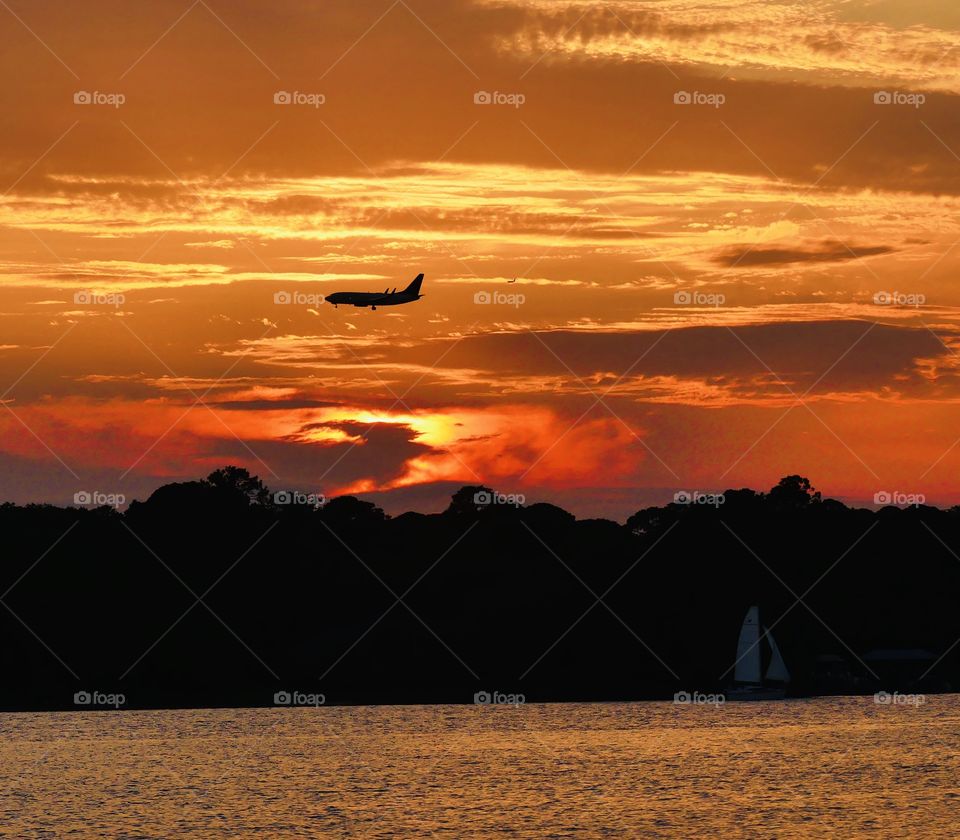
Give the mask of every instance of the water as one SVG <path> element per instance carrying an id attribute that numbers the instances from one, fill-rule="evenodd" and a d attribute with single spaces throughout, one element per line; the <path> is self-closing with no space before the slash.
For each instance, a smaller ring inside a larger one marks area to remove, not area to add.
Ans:
<path id="1" fill-rule="evenodd" d="M 960 831 L 960 696 L 931 696 L 920 706 L 876 705 L 871 698 L 837 698 L 721 706 L 676 706 L 664 703 L 531 705 L 524 707 L 462 706 L 0 714 L 0 835 L 19 837 L 233 838 L 240 836 L 288 837 L 587 838 L 730 836 L 769 837 L 847 836 L 956 836 Z"/>

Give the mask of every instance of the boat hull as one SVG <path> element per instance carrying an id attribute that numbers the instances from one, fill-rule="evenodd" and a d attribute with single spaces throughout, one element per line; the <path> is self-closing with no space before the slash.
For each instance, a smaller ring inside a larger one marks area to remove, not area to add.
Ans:
<path id="1" fill-rule="evenodd" d="M 726 702 L 739 701 L 767 701 L 784 699 L 786 696 L 786 688 L 755 686 L 739 686 L 729 689 L 725 695 Z"/>

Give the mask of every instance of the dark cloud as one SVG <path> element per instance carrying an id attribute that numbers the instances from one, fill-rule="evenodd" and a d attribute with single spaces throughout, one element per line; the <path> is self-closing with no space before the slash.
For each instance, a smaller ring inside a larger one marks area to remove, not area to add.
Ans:
<path id="1" fill-rule="evenodd" d="M 554 53 L 534 67 L 531 55 L 506 53 L 498 45 L 518 33 L 558 35 L 578 23 L 568 37 L 586 40 L 632 31 L 684 41 L 708 37 L 713 24 L 683 24 L 646 11 L 613 15 L 599 8 L 577 22 L 577 8 L 559 14 L 459 1 L 421 0 L 415 9 L 427 28 L 401 3 L 373 28 L 382 6 L 341 0 L 317 5 L 293 0 L 272 4 L 268 15 L 260 5 L 243 1 L 219 12 L 243 43 L 221 26 L 202 4 L 193 8 L 152 50 L 147 50 L 184 9 L 170 2 L 123 8 L 104 2 L 83 5 L 83 13 L 61 0 L 46 5 L 42 23 L 22 9 L 47 44 L 82 78 L 79 82 L 10 15 L 0 17 L 0 72 L 17 83 L 6 86 L 7 131 L 0 132 L 1 174 L 8 185 L 25 174 L 16 191 L 78 191 L 76 186 L 46 182 L 47 174 L 133 175 L 146 179 L 204 176 L 362 174 L 397 161 L 504 162 L 609 172 L 712 171 L 780 178 L 823 187 L 869 187 L 936 193 L 960 193 L 960 174 L 949 148 L 957 148 L 956 95 L 928 92 L 922 116 L 877 110 L 872 89 L 718 77 L 717 72 L 635 58 L 563 58 Z M 84 88 L 122 91 L 128 99 L 122 108 L 77 108 L 72 93 Z M 724 108 L 677 108 L 672 96 L 680 88 L 725 94 Z M 523 108 L 477 108 L 472 94 L 486 88 L 525 94 Z M 321 108 L 275 106 L 272 95 L 281 89 L 323 93 L 328 98 Z M 164 188 L 148 183 L 117 188 L 141 199 L 161 197 Z M 834 34 L 814 36 L 819 50 L 834 50 Z M 38 163 L 38 157 L 77 119 L 78 125 Z M 78 188 L 107 193 L 109 183 Z M 650 148 L 673 125 L 668 137 Z"/>
<path id="2" fill-rule="evenodd" d="M 728 267 L 748 267 L 798 263 L 840 262 L 883 254 L 894 253 L 897 249 L 885 245 L 869 246 L 850 245 L 834 240 L 828 240 L 813 248 L 768 248 L 745 246 L 733 246 L 712 258 L 715 263 Z"/>
<path id="3" fill-rule="evenodd" d="M 364 435 L 361 443 L 309 444 L 296 441 L 258 440 L 247 441 L 248 446 L 232 438 L 209 440 L 204 444 L 206 458 L 219 458 L 225 463 L 241 463 L 258 472 L 267 484 L 286 489 L 295 489 L 330 495 L 331 487 L 343 487 L 359 480 L 370 480 L 383 485 L 402 475 L 404 463 L 411 458 L 429 453 L 432 449 L 414 441 L 417 432 L 405 426 L 390 424 L 340 424 L 353 433 Z M 251 449 L 260 460 L 251 457 Z"/>
<path id="4" fill-rule="evenodd" d="M 858 392 L 886 387 L 930 394 L 931 384 L 918 370 L 918 359 L 951 359 L 952 353 L 931 330 L 854 320 L 839 320 L 752 325 L 687 327 L 668 331 L 608 332 L 563 331 L 490 334 L 464 338 L 443 358 L 442 367 L 456 368 L 474 366 L 483 369 L 485 382 L 508 386 L 512 380 L 525 376 L 556 377 L 556 382 L 574 389 L 580 387 L 577 376 L 603 390 L 625 372 L 629 371 L 621 386 L 643 376 L 702 380 L 745 396 L 782 396 L 790 394 L 782 382 L 801 393 L 826 373 L 815 389 L 820 393 L 831 390 Z M 397 352 L 407 360 L 432 363 L 438 348 L 433 344 L 428 348 L 410 348 Z"/>
<path id="5" fill-rule="evenodd" d="M 277 399 L 225 400 L 219 401 L 212 397 L 205 397 L 205 402 L 210 405 L 229 410 L 248 411 L 281 411 L 314 408 L 336 407 L 341 403 L 300 397 Z"/>

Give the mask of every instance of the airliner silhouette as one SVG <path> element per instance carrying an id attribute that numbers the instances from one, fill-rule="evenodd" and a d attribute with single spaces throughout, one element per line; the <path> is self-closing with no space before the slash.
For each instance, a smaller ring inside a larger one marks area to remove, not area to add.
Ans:
<path id="1" fill-rule="evenodd" d="M 336 292 L 327 296 L 325 300 L 337 307 L 341 304 L 357 307 L 370 307 L 373 311 L 379 306 L 392 306 L 416 301 L 424 296 L 419 294 L 424 275 L 421 273 L 404 289 L 398 293 L 395 287 L 392 292 L 387 289 L 382 293 L 362 292 Z"/>

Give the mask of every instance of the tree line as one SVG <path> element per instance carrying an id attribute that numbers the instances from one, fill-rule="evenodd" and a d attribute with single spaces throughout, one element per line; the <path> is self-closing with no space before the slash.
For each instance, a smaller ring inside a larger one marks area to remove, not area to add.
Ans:
<path id="1" fill-rule="evenodd" d="M 87 696 L 121 696 L 128 707 L 187 705 L 269 705 L 301 696 L 328 703 L 472 702 L 482 692 L 538 700 L 665 699 L 680 691 L 721 691 L 731 682 L 739 627 L 749 606 L 757 604 L 791 671 L 791 694 L 948 690 L 960 683 L 960 510 L 922 506 L 860 510 L 820 496 L 805 477 L 787 476 L 768 492 L 734 488 L 713 499 L 689 498 L 639 510 L 623 524 L 603 519 L 580 519 L 552 504 L 517 505 L 483 486 L 461 487 L 443 513 L 389 516 L 374 504 L 351 496 L 324 500 L 276 493 L 240 467 L 224 467 L 201 480 L 168 484 L 125 509 L 2 504 L 0 510 L 4 548 L 0 574 L 0 703 L 6 708 L 73 708 Z"/>

